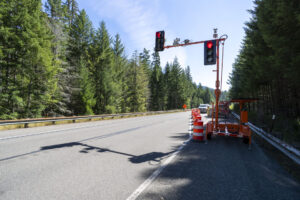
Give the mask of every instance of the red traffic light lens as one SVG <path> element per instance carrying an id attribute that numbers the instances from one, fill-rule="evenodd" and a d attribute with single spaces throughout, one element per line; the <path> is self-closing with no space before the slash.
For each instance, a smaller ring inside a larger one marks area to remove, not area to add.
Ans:
<path id="1" fill-rule="evenodd" d="M 156 37 L 159 38 L 161 37 L 161 33 L 160 32 L 156 32 Z"/>
<path id="2" fill-rule="evenodd" d="M 207 48 L 209 48 L 209 49 L 213 47 L 213 45 L 212 41 L 208 41 L 210 42 L 207 42 L 206 46 L 207 44 Z"/>

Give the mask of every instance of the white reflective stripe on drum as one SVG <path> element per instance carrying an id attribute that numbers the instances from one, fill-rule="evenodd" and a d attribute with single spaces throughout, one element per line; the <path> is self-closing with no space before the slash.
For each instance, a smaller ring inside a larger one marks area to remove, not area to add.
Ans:
<path id="1" fill-rule="evenodd" d="M 194 132 L 193 135 L 198 136 L 203 136 L 203 133 L 198 133 Z"/>
<path id="2" fill-rule="evenodd" d="M 203 126 L 195 126 L 192 128 L 197 129 L 203 129 Z"/>

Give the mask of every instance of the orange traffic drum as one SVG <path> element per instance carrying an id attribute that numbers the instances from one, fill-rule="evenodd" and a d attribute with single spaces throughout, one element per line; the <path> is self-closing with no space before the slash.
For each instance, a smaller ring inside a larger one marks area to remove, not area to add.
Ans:
<path id="1" fill-rule="evenodd" d="M 198 141 L 203 141 L 204 139 L 204 135 L 203 131 L 204 133 L 203 121 L 200 119 L 196 119 L 193 124 L 194 125 L 193 128 L 193 140 Z"/>

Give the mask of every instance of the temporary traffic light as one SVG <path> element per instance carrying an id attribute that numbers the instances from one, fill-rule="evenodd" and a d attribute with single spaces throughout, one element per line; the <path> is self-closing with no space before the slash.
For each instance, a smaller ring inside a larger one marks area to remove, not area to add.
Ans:
<path id="1" fill-rule="evenodd" d="M 216 40 L 212 40 L 210 41 L 205 41 L 204 44 L 204 65 L 211 65 L 216 64 Z"/>
<path id="2" fill-rule="evenodd" d="M 156 32 L 155 48 L 155 51 L 163 51 L 164 49 L 165 35 L 164 31 L 160 31 Z"/>

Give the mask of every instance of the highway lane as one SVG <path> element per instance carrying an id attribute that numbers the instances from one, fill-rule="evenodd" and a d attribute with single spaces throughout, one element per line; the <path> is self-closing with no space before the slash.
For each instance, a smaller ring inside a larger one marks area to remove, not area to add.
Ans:
<path id="1" fill-rule="evenodd" d="M 111 200 L 128 198 L 155 172 L 157 172 L 189 137 L 188 133 L 190 112 L 132 118 L 43 127 L 5 131 L 0 132 L 0 138 L 8 138 L 0 141 L 0 199 L 107 199 Z M 242 199 L 299 199 L 299 183 L 292 178 L 278 163 L 267 156 L 260 147 L 254 144 L 251 152 L 239 139 L 219 137 L 205 144 L 201 143 L 189 142 L 182 150 L 161 172 L 140 194 L 137 199 Z"/>
<path id="2" fill-rule="evenodd" d="M 154 199 L 167 200 L 192 200 L 196 199 L 215 200 L 239 200 L 237 199 L 246 200 L 300 200 L 300 186 L 299 181 L 295 180 L 277 161 L 267 155 L 262 148 L 253 141 L 252 150 L 248 151 L 248 145 L 244 144 L 241 139 L 229 137 L 222 137 L 218 136 L 214 137 L 205 144 L 191 141 L 180 153 L 176 158 L 159 176 L 156 180 L 139 195 L 138 200 L 150 200 Z"/>
<path id="3" fill-rule="evenodd" d="M 116 199 L 126 199 L 152 172 L 158 168 L 163 161 L 167 158 L 188 138 L 189 112 L 179 113 L 132 118 L 53 126 L 13 130 L 0 132 L 0 138 L 15 137 L 10 139 L 0 140 L 0 199 Z M 16 137 L 14 136 L 28 136 L 26 137 Z M 141 178 L 141 174 L 146 175 Z"/>

